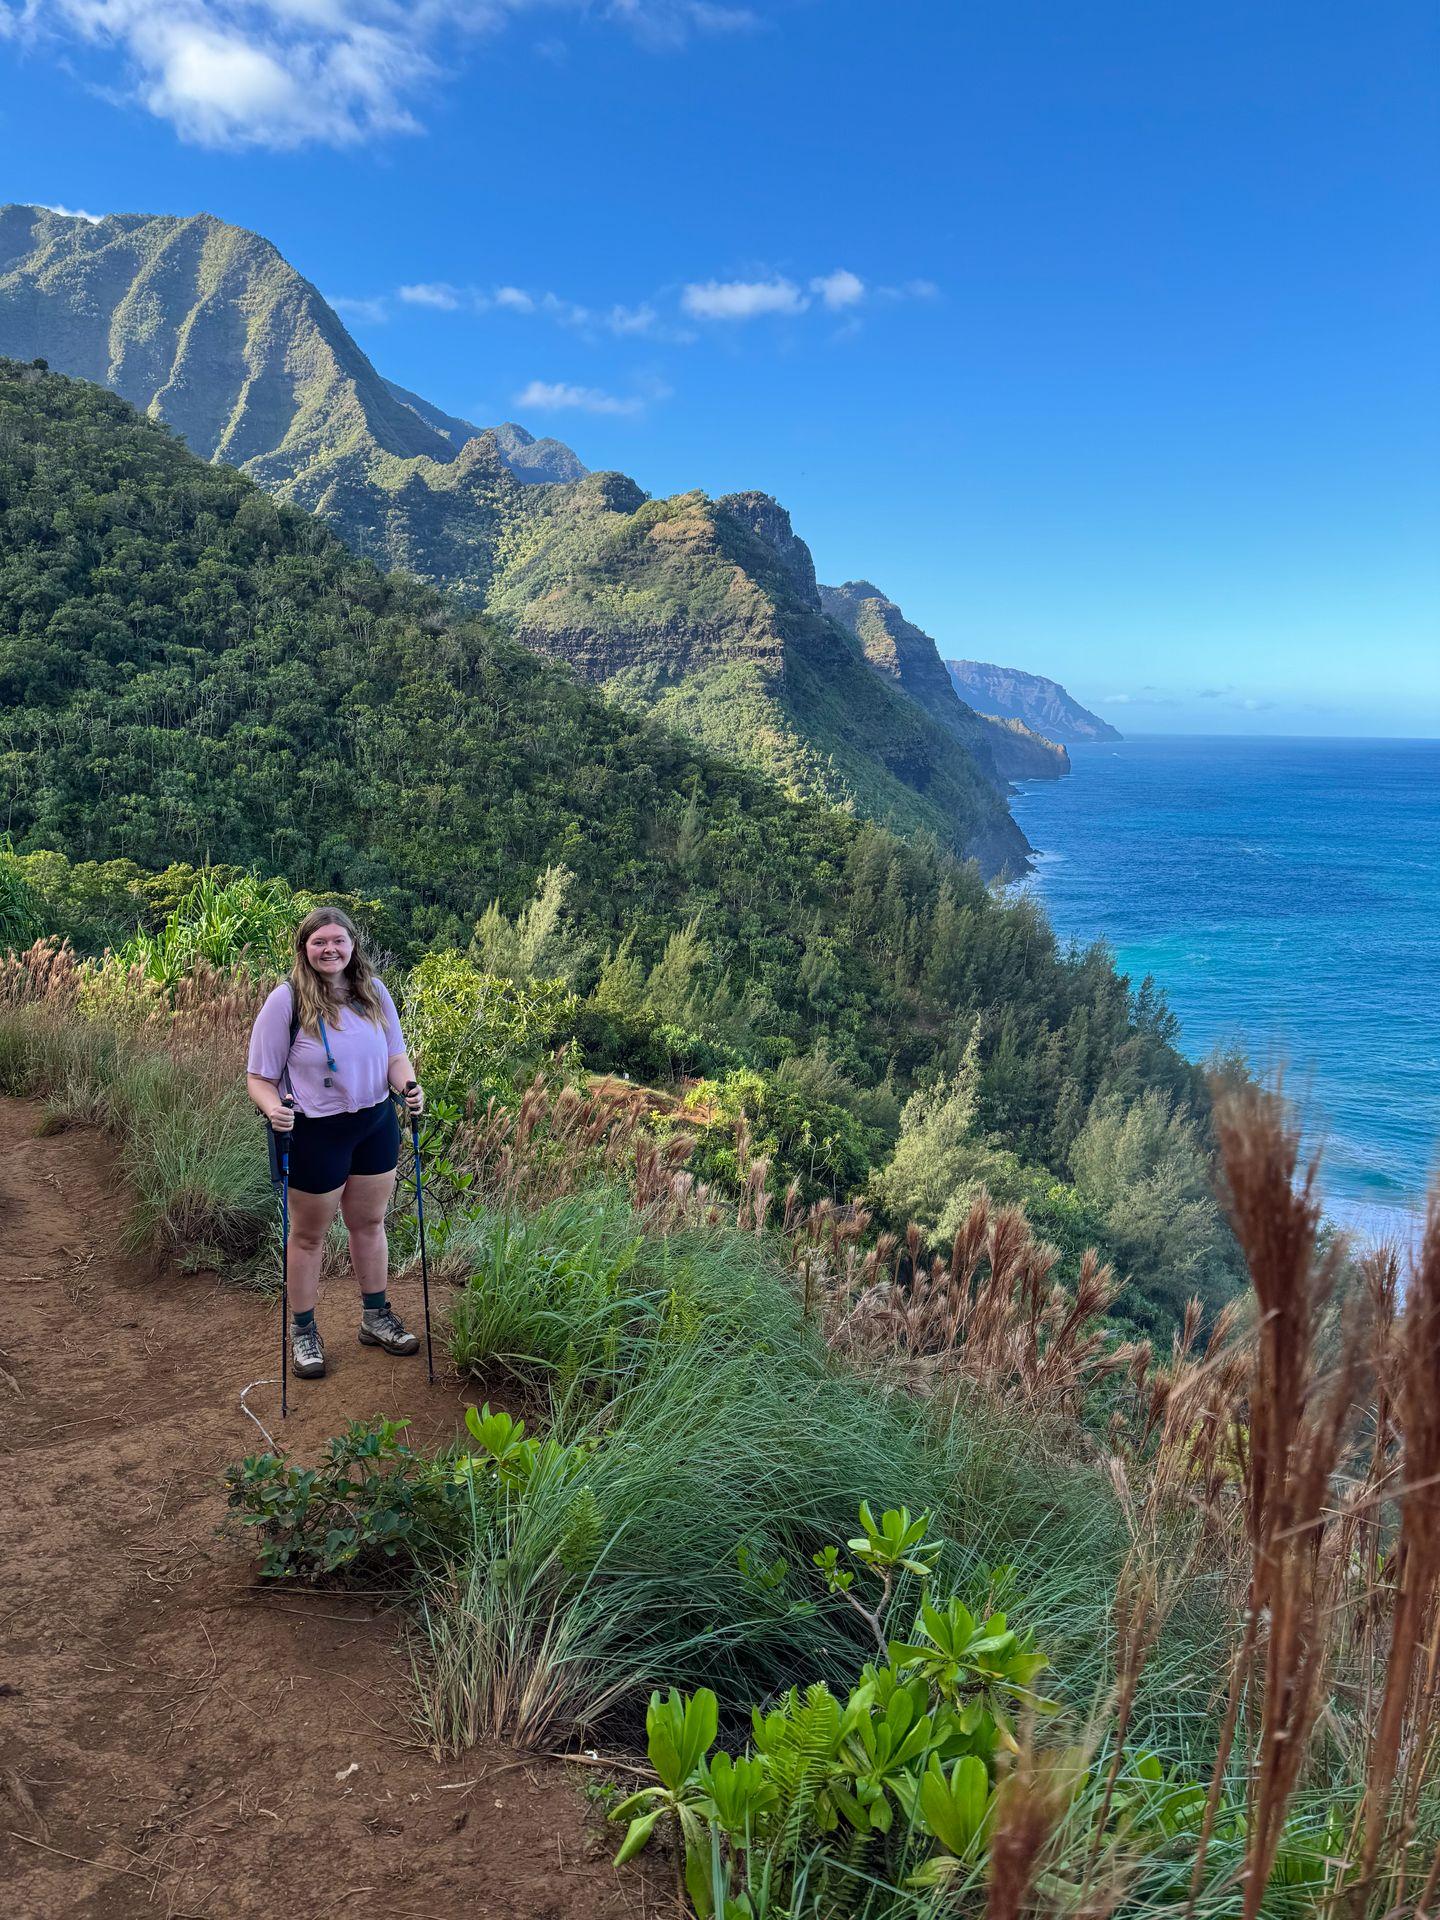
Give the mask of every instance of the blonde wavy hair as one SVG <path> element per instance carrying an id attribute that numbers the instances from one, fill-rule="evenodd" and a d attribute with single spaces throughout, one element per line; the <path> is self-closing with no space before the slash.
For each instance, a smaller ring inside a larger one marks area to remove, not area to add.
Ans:
<path id="1" fill-rule="evenodd" d="M 308 914 L 297 927 L 294 938 L 295 958 L 289 977 L 302 1028 L 318 1038 L 320 1018 L 333 1022 L 345 1004 L 353 1005 L 375 1025 L 382 1025 L 386 1016 L 379 997 L 377 978 L 365 953 L 358 929 L 348 915 L 336 908 L 320 907 Z M 318 929 L 332 925 L 342 927 L 352 939 L 352 953 L 344 973 L 345 991 L 343 999 L 334 984 L 319 975 L 308 960 L 307 942 Z"/>

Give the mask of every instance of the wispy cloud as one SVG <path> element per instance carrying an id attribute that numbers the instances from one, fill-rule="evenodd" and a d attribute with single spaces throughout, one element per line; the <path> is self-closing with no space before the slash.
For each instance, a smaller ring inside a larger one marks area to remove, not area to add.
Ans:
<path id="1" fill-rule="evenodd" d="M 677 296 L 674 287 L 631 302 L 589 302 L 513 283 L 482 287 L 438 279 L 401 284 L 389 297 L 403 305 L 445 315 L 497 314 L 549 322 L 588 338 L 638 338 L 660 345 L 692 345 L 707 325 L 750 322 L 764 317 L 839 316 L 841 325 L 830 337 L 839 341 L 860 330 L 868 303 L 935 297 L 936 289 L 928 280 L 907 282 L 908 289 L 870 285 L 850 268 L 837 268 L 803 282 L 778 272 L 757 279 L 714 279 L 682 285 Z M 338 311 L 371 322 L 385 317 L 386 297 L 336 302 Z"/>
<path id="2" fill-rule="evenodd" d="M 434 280 L 396 287 L 395 298 L 407 305 L 445 313 L 499 313 L 522 317 L 536 317 L 590 336 L 643 337 L 664 344 L 687 344 L 695 338 L 694 332 L 664 319 L 654 302 L 593 304 L 577 301 L 549 290 L 536 291 L 509 283 L 487 289 Z"/>
<path id="3" fill-rule="evenodd" d="M 802 313 L 810 302 L 797 284 L 788 278 L 778 276 L 767 280 L 752 281 L 738 280 L 727 281 L 713 280 L 685 285 L 681 298 L 682 309 L 694 318 L 710 321 L 744 321 L 765 315 Z"/>
<path id="4" fill-rule="evenodd" d="M 63 61 L 76 43 L 116 65 L 105 90 L 167 121 L 185 141 L 215 148 L 341 146 L 420 130 L 416 109 L 423 98 L 459 75 L 470 43 L 527 14 L 586 16 L 611 23 L 653 49 L 678 49 L 694 38 L 748 31 L 762 23 L 751 9 L 694 0 L 469 0 L 0 0 L 0 36 L 53 48 Z"/>
<path id="5" fill-rule="evenodd" d="M 655 330 L 658 320 L 656 309 L 648 303 L 643 302 L 637 306 L 629 307 L 619 304 L 611 306 L 603 321 L 610 331 L 618 335 L 637 334 L 648 334 Z"/>
<path id="6" fill-rule="evenodd" d="M 518 409 L 536 411 L 577 411 L 602 415 L 634 415 L 643 412 L 650 400 L 664 397 L 667 390 L 657 389 L 646 395 L 619 396 L 594 387 L 562 382 L 547 382 L 536 379 L 514 395 L 514 404 Z"/>
<path id="7" fill-rule="evenodd" d="M 1195 701 L 1211 702 L 1232 710 L 1242 712 L 1261 712 L 1271 710 L 1277 704 L 1271 699 L 1245 694 L 1233 685 L 1200 688 L 1191 692 L 1179 692 L 1148 685 L 1133 692 L 1119 692 L 1102 696 L 1100 704 L 1170 707 L 1184 707 Z"/>
<path id="8" fill-rule="evenodd" d="M 40 203 L 46 210 L 67 218 L 77 218 L 91 224 L 98 224 L 107 216 L 96 214 L 80 208 L 70 208 L 60 204 Z"/>
<path id="9" fill-rule="evenodd" d="M 397 296 L 403 303 L 444 311 L 455 311 L 461 306 L 463 296 L 459 291 L 445 283 L 417 283 L 398 287 Z"/>
<path id="10" fill-rule="evenodd" d="M 898 285 L 871 285 L 850 268 L 837 267 L 828 272 L 812 275 L 803 285 L 785 273 L 773 272 L 764 277 L 737 279 L 713 279 L 688 283 L 681 292 L 681 308 L 692 317 L 710 322 L 744 322 L 770 315 L 797 316 L 815 306 L 828 313 L 844 312 L 851 320 L 867 304 L 936 299 L 939 289 L 932 280 L 912 279 Z"/>
<path id="11" fill-rule="evenodd" d="M 359 324 L 382 324 L 389 319 L 388 302 L 382 297 L 355 297 L 339 295 L 326 295 L 327 302 L 342 319 Z"/>
<path id="12" fill-rule="evenodd" d="M 537 303 L 534 296 L 517 286 L 506 285 L 498 288 L 489 298 L 489 303 L 497 308 L 523 314 L 534 312 Z M 548 300 L 554 300 L 554 296 L 544 296 Z"/>

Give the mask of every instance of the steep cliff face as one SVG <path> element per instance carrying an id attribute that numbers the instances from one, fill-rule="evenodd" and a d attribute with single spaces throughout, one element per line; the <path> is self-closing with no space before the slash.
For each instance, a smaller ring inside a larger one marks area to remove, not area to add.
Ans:
<path id="1" fill-rule="evenodd" d="M 924 830 L 992 872 L 1021 869 L 1029 847 L 1008 813 L 994 751 L 912 695 L 902 678 L 877 680 L 851 630 L 822 613 L 810 553 L 775 500 L 758 493 L 652 501 L 625 475 L 587 473 L 570 450 L 510 423 L 483 431 L 383 379 L 318 292 L 265 239 L 212 218 L 120 215 L 94 223 L 28 206 L 0 209 L 0 352 L 103 383 L 182 434 L 194 453 L 239 466 L 274 494 L 325 516 L 349 544 L 382 567 L 404 569 L 492 612 L 532 648 L 567 660 L 578 673 L 778 779 L 788 792 L 852 808 L 905 831 Z"/>
<path id="2" fill-rule="evenodd" d="M 784 567 L 796 594 L 806 605 L 818 611 L 822 607 L 813 558 L 807 543 L 794 533 L 790 513 L 772 496 L 757 490 L 720 496 L 715 502 L 716 509 L 732 518 L 775 553 Z"/>
<path id="3" fill-rule="evenodd" d="M 1123 737 L 1115 727 L 1083 707 L 1058 683 L 1041 675 L 969 660 L 951 660 L 944 663 L 958 694 L 985 712 L 1037 729 L 1053 740 L 1073 744 L 1095 740 L 1118 740 Z"/>
<path id="4" fill-rule="evenodd" d="M 960 699 L 932 638 L 905 618 L 899 607 L 870 582 L 861 580 L 819 589 L 822 607 L 855 635 L 874 671 L 901 686 L 1001 783 L 1016 779 L 1059 777 L 1070 770 L 1066 749 L 1024 728 L 983 715 Z"/>

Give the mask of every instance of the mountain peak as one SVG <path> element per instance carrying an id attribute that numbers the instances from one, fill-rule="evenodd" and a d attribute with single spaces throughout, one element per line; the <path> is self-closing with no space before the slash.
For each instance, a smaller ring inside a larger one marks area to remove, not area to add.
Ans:
<path id="1" fill-rule="evenodd" d="M 108 386 L 149 416 L 165 421 L 202 457 L 225 459 L 280 493 L 308 505 L 323 494 L 335 448 L 366 444 L 381 453 L 446 460 L 454 450 L 409 407 L 396 400 L 329 305 L 265 237 L 206 213 L 184 216 L 116 215 L 94 222 L 33 207 L 0 208 L 0 351 L 22 359 L 44 356 L 56 369 Z"/>
<path id="2" fill-rule="evenodd" d="M 737 521 L 776 554 L 795 588 L 807 605 L 818 610 L 821 604 L 813 558 L 806 542 L 795 534 L 789 512 L 770 494 L 757 490 L 748 490 L 719 497 L 714 503 L 716 510 Z"/>

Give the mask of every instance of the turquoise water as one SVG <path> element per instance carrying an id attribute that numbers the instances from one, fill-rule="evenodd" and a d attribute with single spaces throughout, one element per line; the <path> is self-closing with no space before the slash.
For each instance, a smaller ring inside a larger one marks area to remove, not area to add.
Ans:
<path id="1" fill-rule="evenodd" d="M 1440 742 L 1150 737 L 1070 748 L 1074 772 L 1064 781 L 1026 783 L 1015 799 L 1015 817 L 1042 856 L 1033 882 L 1062 938 L 1104 939 L 1134 980 L 1152 972 L 1182 1023 L 1181 1045 L 1197 1058 L 1217 1044 L 1238 1045 L 1261 1070 L 1281 1066 L 1324 1153 L 1322 1183 L 1330 1212 L 1369 1230 L 1383 1230 L 1421 1207 L 1440 1131 Z"/>

